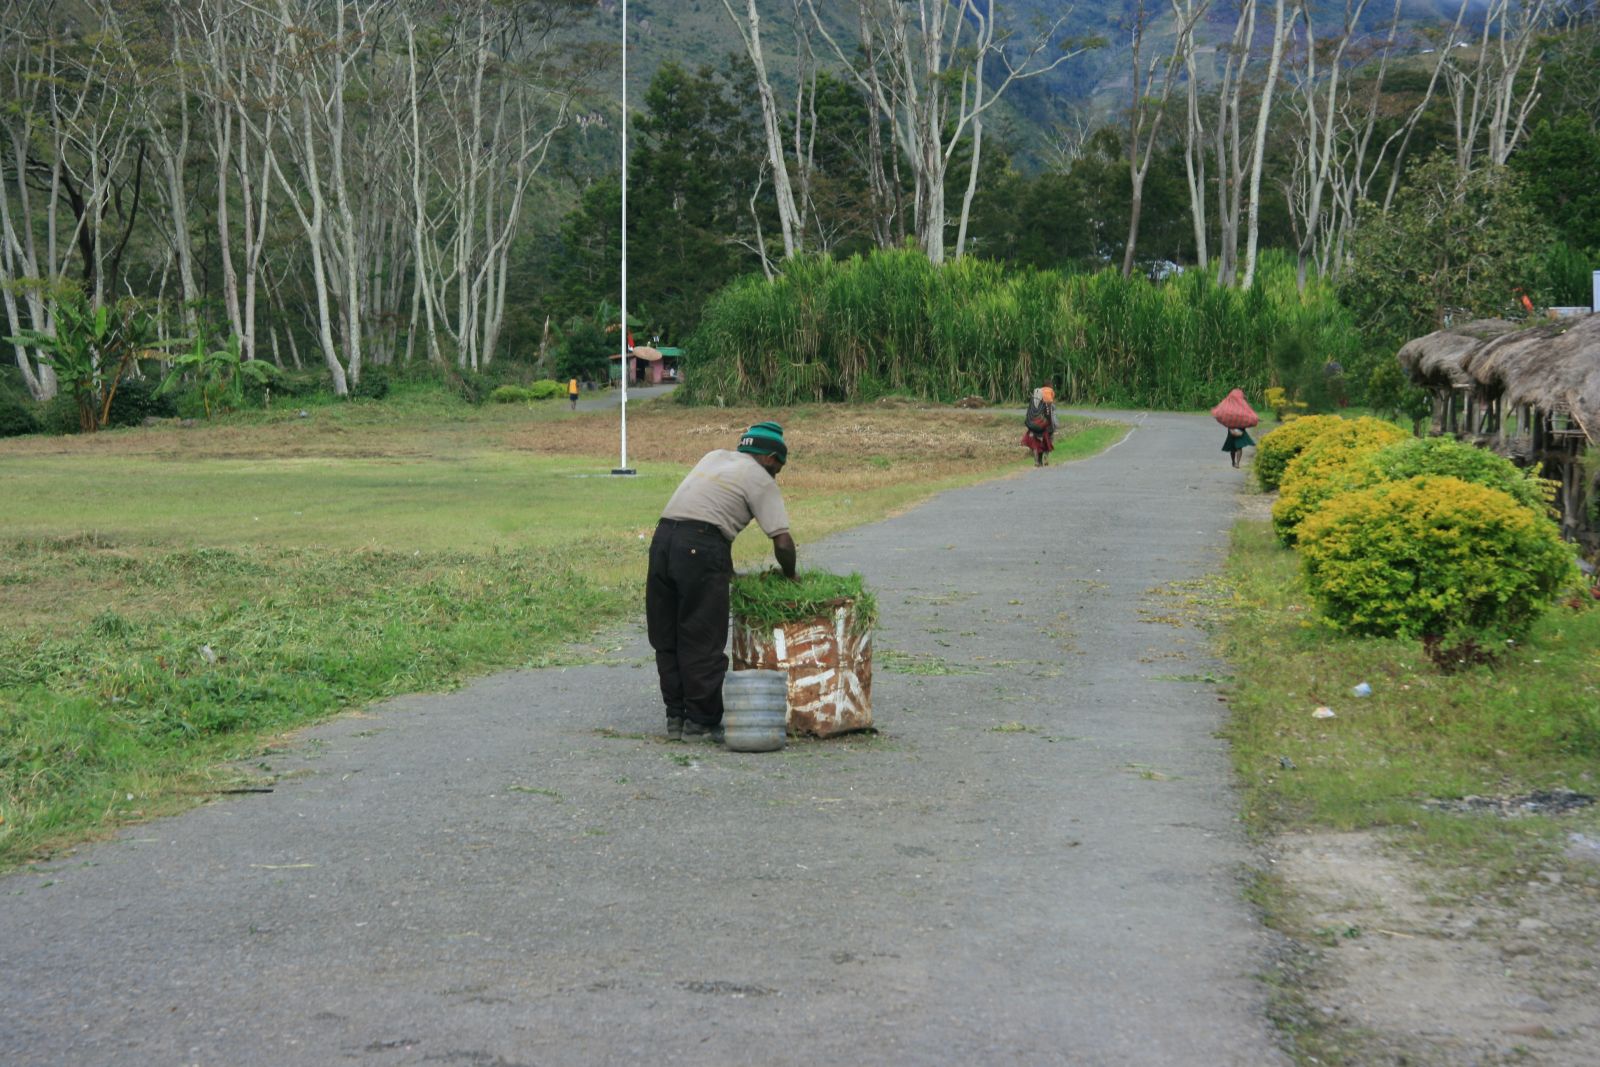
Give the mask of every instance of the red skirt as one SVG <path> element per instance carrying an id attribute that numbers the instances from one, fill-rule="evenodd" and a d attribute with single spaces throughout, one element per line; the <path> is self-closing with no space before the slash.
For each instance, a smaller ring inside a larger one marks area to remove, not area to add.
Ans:
<path id="1" fill-rule="evenodd" d="M 1053 433 L 1047 431 L 1037 434 L 1031 430 L 1027 430 L 1022 437 L 1021 442 L 1022 446 L 1028 449 L 1037 456 L 1053 451 Z"/>

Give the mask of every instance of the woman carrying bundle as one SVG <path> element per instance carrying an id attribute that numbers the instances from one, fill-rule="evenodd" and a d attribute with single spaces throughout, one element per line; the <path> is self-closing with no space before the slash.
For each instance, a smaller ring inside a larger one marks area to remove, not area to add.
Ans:
<path id="1" fill-rule="evenodd" d="M 1036 466 L 1048 465 L 1048 452 L 1054 451 L 1053 436 L 1058 426 L 1055 414 L 1053 388 L 1047 385 L 1033 391 L 1025 419 L 1026 428 L 1021 443 L 1033 453 Z"/>
<path id="2" fill-rule="evenodd" d="M 1227 432 L 1221 450 L 1229 454 L 1231 465 L 1234 469 L 1240 468 L 1243 448 L 1254 447 L 1255 443 L 1248 432 L 1248 428 L 1258 425 L 1258 417 L 1247 401 L 1242 390 L 1234 389 L 1211 412 L 1214 418 L 1226 428 Z"/>

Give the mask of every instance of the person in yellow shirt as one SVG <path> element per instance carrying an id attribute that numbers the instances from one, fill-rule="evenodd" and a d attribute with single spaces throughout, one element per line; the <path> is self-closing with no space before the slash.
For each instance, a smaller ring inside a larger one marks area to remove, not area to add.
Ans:
<path id="1" fill-rule="evenodd" d="M 568 393 L 571 410 L 576 410 L 579 392 L 579 384 L 577 378 L 571 378 L 568 384 Z"/>

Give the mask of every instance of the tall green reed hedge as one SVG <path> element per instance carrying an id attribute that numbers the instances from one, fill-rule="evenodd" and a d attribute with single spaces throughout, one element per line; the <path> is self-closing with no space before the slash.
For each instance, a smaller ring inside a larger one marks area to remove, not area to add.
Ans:
<path id="1" fill-rule="evenodd" d="M 1053 382 L 1059 402 L 1180 409 L 1210 406 L 1235 386 L 1256 394 L 1273 382 L 1273 354 L 1296 344 L 1319 358 L 1349 364 L 1360 352 L 1354 325 L 1329 288 L 1313 282 L 1303 294 L 1296 288 L 1294 265 L 1287 257 L 1268 253 L 1259 265 L 1255 287 L 1247 292 L 1218 285 L 1207 272 L 1190 271 L 1159 284 L 1106 271 L 1084 275 L 1008 269 L 997 263 L 967 258 L 936 267 L 913 249 L 835 260 L 817 256 L 791 261 L 773 282 L 754 275 L 733 282 L 709 300 L 698 328 L 686 345 L 690 360 L 682 393 L 689 402 L 782 405 L 833 400 L 869 400 L 891 392 L 944 401 L 977 394 L 993 402 L 1020 400 L 1041 383 Z"/>

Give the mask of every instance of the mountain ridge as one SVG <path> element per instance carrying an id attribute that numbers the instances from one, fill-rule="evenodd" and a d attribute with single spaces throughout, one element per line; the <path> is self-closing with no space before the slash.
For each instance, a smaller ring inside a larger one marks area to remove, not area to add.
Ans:
<path id="1" fill-rule="evenodd" d="M 1129 106 L 1132 79 L 1129 31 L 1139 0 L 1063 5 L 1057 0 L 990 0 L 1003 26 L 1020 36 L 1052 23 L 1068 7 L 1057 40 L 1099 43 L 1040 76 L 1015 83 L 987 121 L 987 132 L 1009 152 L 1021 170 L 1041 170 L 1049 156 L 1046 146 L 1059 126 L 1079 126 L 1090 130 L 1114 121 Z M 640 99 L 654 72 L 670 59 L 691 66 L 720 63 L 729 53 L 743 59 L 743 44 L 720 0 L 629 0 L 630 44 L 629 100 Z M 761 14 L 763 50 L 776 85 L 792 88 L 798 55 L 793 8 L 787 4 L 768 4 Z M 1402 25 L 1416 48 L 1422 47 L 1421 36 L 1431 29 L 1446 30 L 1456 16 L 1451 0 L 1407 0 L 1402 9 Z M 1205 54 L 1215 57 L 1231 37 L 1235 6 L 1213 5 L 1202 36 Z M 1160 55 L 1170 48 L 1176 31 L 1170 9 L 1163 4 L 1152 19 L 1146 53 Z M 836 5 L 819 5 L 841 45 L 854 40 L 854 16 Z M 1367 34 L 1380 40 L 1387 32 L 1392 5 L 1369 5 L 1362 21 Z M 597 0 L 598 22 L 619 33 L 620 0 Z M 1319 24 L 1319 31 L 1335 30 L 1343 16 L 1343 7 L 1326 9 L 1328 25 Z M 825 65 L 831 65 L 827 45 L 819 39 L 813 47 Z M 1271 19 L 1268 7 L 1261 17 Z"/>

